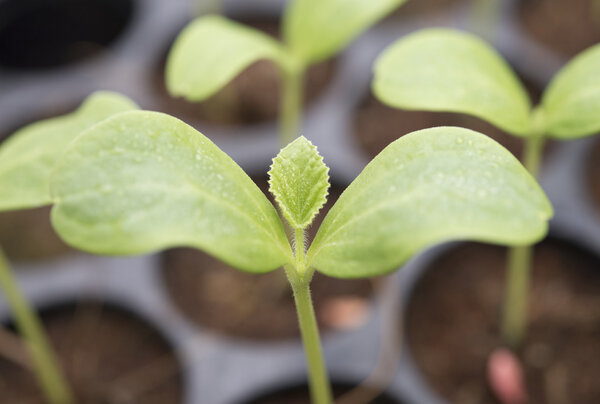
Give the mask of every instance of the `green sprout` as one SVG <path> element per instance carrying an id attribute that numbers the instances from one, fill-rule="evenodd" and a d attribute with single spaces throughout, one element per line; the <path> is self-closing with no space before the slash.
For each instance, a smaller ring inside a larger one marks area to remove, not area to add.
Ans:
<path id="1" fill-rule="evenodd" d="M 292 0 L 286 9 L 283 18 L 283 43 L 257 30 L 216 15 L 211 15 L 199 18 L 190 23 L 178 37 L 168 57 L 166 68 L 166 84 L 171 95 L 185 97 L 188 101 L 197 102 L 205 100 L 219 91 L 239 73 L 253 63 L 262 59 L 270 60 L 278 66 L 282 79 L 280 107 L 280 142 L 284 147 L 298 135 L 302 108 L 302 87 L 306 69 L 311 65 L 330 58 L 343 49 L 363 31 L 401 5 L 405 0 Z"/>
<path id="2" fill-rule="evenodd" d="M 117 94 L 99 92 L 90 96 L 77 111 L 68 115 L 35 123 L 24 128 L 12 135 L 0 148 L 0 211 L 4 211 L 44 206 L 51 203 L 48 181 L 54 165 L 70 141 L 83 130 L 108 117 L 115 113 L 135 108 L 133 103 Z M 64 375 L 52 350 L 39 318 L 20 290 L 6 258 L 0 248 L 0 287 L 7 302 L 12 309 L 19 332 L 26 344 L 38 382 L 47 401 L 52 404 L 70 404 L 75 402 Z"/>
<path id="3" fill-rule="evenodd" d="M 494 141 L 474 131 L 452 127 L 433 128 L 412 133 L 392 143 L 368 165 L 343 193 L 324 219 L 312 243 L 308 245 L 304 233 L 326 201 L 329 184 L 328 170 L 317 150 L 306 138 L 300 137 L 281 150 L 269 170 L 270 188 L 280 212 L 240 167 L 205 136 L 176 118 L 158 112 L 130 111 L 115 115 L 86 130 L 69 145 L 53 172 L 50 187 L 54 206 L 51 215 L 53 225 L 60 236 L 74 247 L 97 254 L 130 255 L 149 253 L 175 246 L 186 246 L 200 249 L 238 269 L 252 273 L 264 273 L 283 267 L 293 291 L 307 363 L 312 401 L 317 404 L 332 403 L 332 395 L 321 347 L 309 286 L 315 270 L 330 276 L 342 278 L 372 277 L 393 271 L 422 249 L 436 243 L 456 239 L 472 239 L 515 246 L 527 245 L 540 239 L 546 234 L 552 207 L 536 181 L 508 151 Z M 284 220 L 291 234 L 286 234 Z"/>
<path id="4" fill-rule="evenodd" d="M 575 57 L 555 76 L 546 89 L 538 106 L 533 107 L 525 89 L 509 66 L 495 50 L 479 38 L 469 34 L 447 29 L 428 29 L 413 34 L 399 40 L 384 51 L 375 64 L 373 90 L 378 99 L 393 107 L 411 110 L 443 111 L 469 114 L 485 120 L 510 134 L 523 138 L 525 142 L 524 165 L 534 177 L 538 175 L 544 142 L 549 138 L 564 140 L 584 137 L 600 132 L 600 45 L 593 46 Z M 516 247 L 509 250 L 508 275 L 502 329 L 504 341 L 514 347 L 521 343 L 526 331 L 526 314 L 531 262 L 531 247 Z"/>

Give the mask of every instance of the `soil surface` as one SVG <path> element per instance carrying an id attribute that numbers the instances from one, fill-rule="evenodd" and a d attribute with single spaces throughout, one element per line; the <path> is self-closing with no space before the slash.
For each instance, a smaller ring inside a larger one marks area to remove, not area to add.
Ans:
<path id="1" fill-rule="evenodd" d="M 377 100 L 373 94 L 368 94 L 358 106 L 354 116 L 354 133 L 360 145 L 370 158 L 374 157 L 390 143 L 404 135 L 414 131 L 437 126 L 456 126 L 471 129 L 482 133 L 497 141 L 505 147 L 520 159 L 523 152 L 524 143 L 522 138 L 513 136 L 478 118 L 462 114 L 440 112 L 418 111 L 410 111 L 393 108 L 386 105 Z M 531 83 L 522 81 L 527 89 L 533 104 L 536 105 L 540 99 L 541 91 Z M 546 152 L 551 148 L 551 142 L 547 143 Z"/>
<path id="2" fill-rule="evenodd" d="M 594 0 L 519 0 L 519 17 L 526 31 L 530 33 L 536 40 L 567 57 L 570 57 L 595 44 L 600 42 L 600 3 Z"/>
<path id="3" fill-rule="evenodd" d="M 253 64 L 243 71 L 219 92 L 204 102 L 191 103 L 181 98 L 173 98 L 168 94 L 165 84 L 164 67 L 168 52 L 167 49 L 157 68 L 153 84 L 160 99 L 160 109 L 187 122 L 192 123 L 202 122 L 229 127 L 236 127 L 276 120 L 279 110 L 280 75 L 277 67 L 273 62 L 266 60 L 260 60 Z M 305 75 L 304 92 L 304 103 L 308 104 L 319 96 L 327 86 L 335 73 L 337 63 L 333 60 L 317 64 L 310 67 Z M 237 21 L 264 32 L 276 38 L 280 38 L 279 29 L 279 20 L 265 18 L 244 18 Z"/>
<path id="4" fill-rule="evenodd" d="M 504 284 L 506 250 L 499 247 L 473 243 L 466 243 L 440 256 L 414 289 L 408 309 L 405 326 L 410 349 L 419 367 L 432 387 L 454 404 L 497 404 L 486 386 L 485 377 L 486 362 L 490 353 L 502 345 L 498 335 Z M 597 379 L 600 372 L 600 265 L 600 259 L 587 251 L 565 242 L 550 239 L 536 247 L 530 301 L 528 334 L 518 354 L 524 363 L 526 384 L 531 404 L 589 404 L 600 403 L 600 384 Z"/>
<path id="5" fill-rule="evenodd" d="M 297 317 L 292 292 L 283 270 L 279 269 L 266 274 L 252 274 L 239 271 L 200 251 L 186 248 L 168 250 L 163 257 L 163 273 L 165 284 L 174 303 L 190 320 L 202 326 L 230 335 L 253 339 L 276 339 L 291 338 L 299 336 Z M 323 328 L 347 329 L 361 325 L 368 314 L 369 301 L 373 292 L 372 280 L 341 280 L 315 273 L 311 286 L 312 297 L 319 325 Z M 326 213 L 341 193 L 340 188 L 334 187 L 330 192 L 327 203 L 308 231 L 308 241 L 312 241 L 317 230 Z M 257 181 L 264 192 L 267 188 L 266 179 Z"/>
<path id="6" fill-rule="evenodd" d="M 18 261 L 31 260 L 36 260 L 60 256 L 72 251 L 74 251 L 63 242 L 55 232 L 50 221 L 50 207 L 44 207 L 40 208 L 5 212 L 0 212 L 0 245 L 9 259 Z"/>
<path id="7" fill-rule="evenodd" d="M 308 386 L 303 386 L 301 387 L 292 388 L 273 393 L 244 403 L 246 404 L 310 404 Z M 368 404 L 363 401 L 351 400 L 353 399 L 337 401 L 353 388 L 348 386 L 333 385 L 333 392 L 337 403 L 342 404 Z M 400 404 L 400 401 L 396 400 L 385 394 L 382 394 L 373 400 L 368 402 L 372 404 Z"/>
<path id="8" fill-rule="evenodd" d="M 62 307 L 42 312 L 43 322 L 75 392 L 77 404 L 176 404 L 182 401 L 182 385 L 179 362 L 164 339 L 150 326 L 124 311 L 97 304 L 86 304 Z M 31 374 L 14 364 L 0 357 L 0 395 L 2 403 L 45 404 L 35 380 Z"/>

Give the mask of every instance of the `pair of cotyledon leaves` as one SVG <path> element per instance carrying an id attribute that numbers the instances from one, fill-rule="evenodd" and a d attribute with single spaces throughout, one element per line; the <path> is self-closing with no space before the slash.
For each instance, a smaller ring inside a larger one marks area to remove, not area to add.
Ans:
<path id="1" fill-rule="evenodd" d="M 399 40 L 384 51 L 375 64 L 373 88 L 375 95 L 384 103 L 398 108 L 466 113 L 479 117 L 516 136 L 524 137 L 542 135 L 560 139 L 576 138 L 598 133 L 600 129 L 600 45 L 596 45 L 579 54 L 555 76 L 543 94 L 540 104 L 533 110 L 527 92 L 509 66 L 493 48 L 475 36 L 447 29 L 428 29 L 407 36 Z"/>
<path id="2" fill-rule="evenodd" d="M 182 32 L 176 41 L 167 61 L 166 74 L 167 87 L 174 96 L 182 96 L 191 101 L 201 101 L 213 95 L 245 68 L 260 59 L 268 59 L 285 68 L 309 65 L 331 57 L 336 54 L 363 31 L 407 0 L 292 0 L 286 8 L 283 17 L 283 43 L 259 31 L 219 16 L 207 16 L 199 18 L 188 25 Z"/>
<path id="3" fill-rule="evenodd" d="M 189 246 L 199 248 L 242 270 L 264 272 L 296 261 L 277 210 L 240 167 L 207 138 L 185 123 L 165 114 L 135 110 L 135 105 L 121 96 L 109 93 L 93 94 L 75 113 L 31 125 L 16 134 L 0 148 L 0 185 L 4 210 L 53 204 L 52 220 L 56 230 L 67 242 L 78 248 L 100 254 L 140 254 L 174 246 Z M 540 187 L 512 155 L 491 139 L 467 129 L 444 127 L 413 132 L 392 143 L 370 163 L 341 196 L 327 215 L 307 253 L 305 264 L 329 275 L 343 277 L 361 277 L 386 273 L 396 268 L 421 249 L 435 243 L 452 239 L 473 239 L 511 245 L 530 244 L 545 235 L 552 208 Z M 328 171 L 314 147 L 303 136 L 284 148 L 272 164 L 270 185 L 284 217 L 296 228 L 306 228 L 325 201 L 328 185 Z"/>

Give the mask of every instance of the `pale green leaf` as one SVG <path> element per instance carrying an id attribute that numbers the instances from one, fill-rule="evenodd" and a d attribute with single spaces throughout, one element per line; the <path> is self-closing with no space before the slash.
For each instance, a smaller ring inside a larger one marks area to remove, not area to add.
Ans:
<path id="1" fill-rule="evenodd" d="M 150 252 L 173 246 L 189 246 L 201 249 L 237 268 L 254 272 L 270 271 L 293 259 L 291 249 L 276 210 L 261 191 L 234 161 L 203 135 L 176 118 L 156 112 L 135 111 L 117 115 L 86 131 L 70 145 L 56 169 L 50 185 L 53 197 L 52 222 L 59 235 L 70 244 L 80 249 L 101 254 L 130 255 Z"/>
<path id="2" fill-rule="evenodd" d="M 347 278 L 379 275 L 396 269 L 420 250 L 436 243 L 449 240 L 468 239 L 508 245 L 526 245 L 541 239 L 547 232 L 547 222 L 552 215 L 552 207 L 538 184 L 512 154 L 487 136 L 464 128 L 440 127 L 413 132 L 390 144 L 371 162 L 341 196 L 324 220 L 308 253 L 307 262 L 318 270 L 328 275 Z"/>
<path id="3" fill-rule="evenodd" d="M 405 2 L 404 0 L 293 0 L 286 10 L 284 17 L 284 35 L 286 42 L 293 53 L 301 60 L 308 64 L 317 62 L 332 57 L 343 49 L 356 37 L 380 19 Z"/>
<path id="4" fill-rule="evenodd" d="M 531 131 L 530 115 L 531 105 L 527 93 L 512 70 L 497 52 L 487 44 L 473 35 L 449 29 L 427 29 L 407 36 L 397 41 L 385 50 L 376 62 L 374 70 L 373 91 L 378 99 L 393 107 L 412 110 L 444 111 L 469 114 L 481 118 L 510 133 L 520 136 L 529 136 Z"/>
<path id="5" fill-rule="evenodd" d="M 98 92 L 89 96 L 77 110 L 70 114 L 37 122 L 25 127 L 14 134 L 0 146 L 0 210 L 24 209 L 46 205 L 51 202 L 48 186 L 48 180 L 52 169 L 68 144 L 79 134 L 84 130 L 116 113 L 138 108 L 133 102 L 119 94 L 108 92 Z"/>
<path id="6" fill-rule="evenodd" d="M 600 45 L 595 45 L 578 55 L 561 70 L 551 82 L 544 94 L 542 101 L 542 107 L 546 116 L 545 128 L 549 136 L 565 139 L 582 137 L 600 132 Z"/>
<path id="7" fill-rule="evenodd" d="M 169 92 L 174 96 L 182 96 L 191 101 L 200 101 L 210 97 L 221 89 L 243 70 L 254 62 L 263 59 L 269 59 L 281 64 L 283 52 L 281 45 L 275 40 L 267 35 L 257 30 L 219 16 L 212 15 L 199 18 L 192 22 L 181 32 L 169 54 L 166 67 L 166 82 Z"/>
<path id="8" fill-rule="evenodd" d="M 273 159 L 273 163 L 269 172 L 269 178 L 270 191 L 274 196 L 277 203 L 284 216 L 294 229 L 304 229 L 310 225 L 318 212 L 326 202 L 329 185 L 328 167 L 324 163 L 315 146 L 310 143 L 305 137 L 301 136 L 280 151 L 277 157 Z"/>

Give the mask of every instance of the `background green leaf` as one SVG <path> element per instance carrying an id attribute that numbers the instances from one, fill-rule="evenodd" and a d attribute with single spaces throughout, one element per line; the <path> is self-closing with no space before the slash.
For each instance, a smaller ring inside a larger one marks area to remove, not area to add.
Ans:
<path id="1" fill-rule="evenodd" d="M 310 225 L 318 212 L 325 203 L 329 186 L 328 168 L 324 163 L 315 146 L 303 136 L 301 136 L 284 148 L 273 161 L 269 174 L 270 191 L 273 195 L 284 216 L 294 229 L 304 229 Z"/>
<path id="2" fill-rule="evenodd" d="M 294 0 L 286 9 L 283 28 L 285 40 L 292 52 L 308 65 L 328 58 L 338 53 L 363 31 L 406 1 L 404 0 Z"/>
<path id="3" fill-rule="evenodd" d="M 283 50 L 280 44 L 272 38 L 257 30 L 219 16 L 212 15 L 199 18 L 192 22 L 181 32 L 169 54 L 166 67 L 166 82 L 169 92 L 174 96 L 182 96 L 191 101 L 201 101 L 216 93 L 245 68 L 261 59 L 269 59 L 281 64 Z"/>
<path id="4" fill-rule="evenodd" d="M 126 255 L 150 252 L 173 246 L 190 246 L 205 250 L 234 267 L 254 272 L 262 272 L 274 269 L 287 262 L 292 252 L 276 210 L 261 191 L 234 161 L 203 135 L 181 121 L 167 115 L 155 112 L 135 111 L 117 115 L 88 130 L 72 143 L 57 167 L 50 184 L 54 203 L 51 217 L 58 234 L 71 245 L 93 253 Z"/>
<path id="5" fill-rule="evenodd" d="M 483 119 L 510 133 L 520 136 L 529 136 L 531 129 L 530 117 L 531 105 L 527 93 L 509 66 L 493 48 L 473 35 L 449 29 L 427 29 L 407 36 L 397 41 L 385 50 L 375 63 L 373 89 L 377 98 L 388 105 L 399 108 L 413 110 L 445 111 L 469 114 Z"/>
<path id="6" fill-rule="evenodd" d="M 547 134 L 554 137 L 564 139 L 582 137 L 600 132 L 600 45 L 595 45 L 578 55 L 561 70 L 550 83 L 542 98 L 542 108 L 545 113 Z"/>
<path id="7" fill-rule="evenodd" d="M 421 249 L 442 241 L 461 239 L 469 239 L 509 245 L 527 245 L 540 239 L 547 233 L 547 222 L 552 215 L 552 207 L 536 181 L 507 150 L 486 136 L 467 129 L 451 127 L 439 127 L 414 132 L 393 142 L 372 161 L 341 196 L 324 220 L 308 253 L 307 262 L 318 270 L 328 275 L 347 278 L 379 275 L 396 269 Z"/>
<path id="8" fill-rule="evenodd" d="M 84 130 L 116 113 L 138 108 L 131 100 L 119 94 L 108 92 L 98 92 L 89 96 L 77 110 L 70 114 L 37 122 L 27 126 L 18 131 L 2 144 L 0 148 L 0 210 L 22 209 L 41 206 L 51 203 L 48 185 L 48 180 L 52 169 L 69 143 Z"/>

